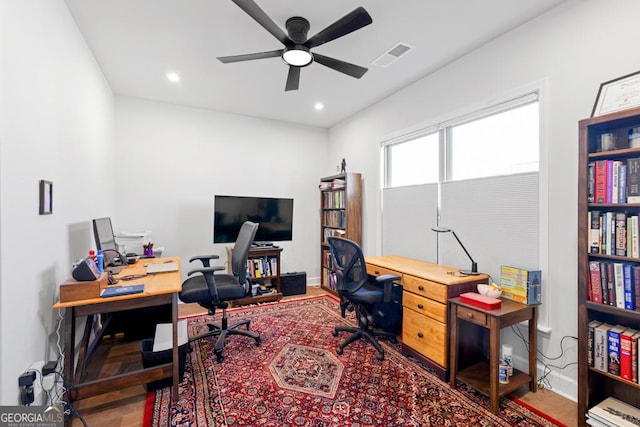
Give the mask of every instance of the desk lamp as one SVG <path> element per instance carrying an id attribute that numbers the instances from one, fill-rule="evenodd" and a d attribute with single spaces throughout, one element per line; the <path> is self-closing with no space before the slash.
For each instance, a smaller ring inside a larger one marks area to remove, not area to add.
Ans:
<path id="1" fill-rule="evenodd" d="M 477 263 L 473 259 L 454 231 L 450 229 L 442 227 L 432 227 L 431 230 L 438 233 L 447 233 L 451 232 L 462 248 L 471 261 L 472 262 L 472 266 L 471 270 L 460 270 L 460 273 L 467 275 L 476 275 L 480 274 L 477 270 Z"/>

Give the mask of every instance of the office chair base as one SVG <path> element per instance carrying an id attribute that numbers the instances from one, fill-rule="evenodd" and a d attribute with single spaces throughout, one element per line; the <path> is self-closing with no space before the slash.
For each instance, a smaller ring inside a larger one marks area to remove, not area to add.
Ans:
<path id="1" fill-rule="evenodd" d="M 224 361 L 224 356 L 223 351 L 227 335 L 240 335 L 255 339 L 257 348 L 261 343 L 261 339 L 258 333 L 250 331 L 249 332 L 250 320 L 242 320 L 230 326 L 227 326 L 227 319 L 223 318 L 221 324 L 213 323 L 207 324 L 209 331 L 197 335 L 190 338 L 189 342 L 208 337 L 214 336 L 218 336 L 214 349 L 214 353 L 218 362 L 220 363 Z M 238 329 L 245 324 L 246 329 Z"/>
<path id="2" fill-rule="evenodd" d="M 374 346 L 377 351 L 377 359 L 381 361 L 384 359 L 384 351 L 375 337 L 377 336 L 386 338 L 395 343 L 397 339 L 394 333 L 376 329 L 372 330 L 366 330 L 358 327 L 336 326 L 332 334 L 335 338 L 339 332 L 348 332 L 352 334 L 342 342 L 336 350 L 337 355 L 342 355 L 344 348 L 353 342 L 359 339 L 364 339 Z"/>

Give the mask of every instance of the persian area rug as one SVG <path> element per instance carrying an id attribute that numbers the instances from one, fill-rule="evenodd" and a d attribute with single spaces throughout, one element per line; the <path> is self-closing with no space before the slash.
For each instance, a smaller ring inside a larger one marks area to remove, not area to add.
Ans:
<path id="1" fill-rule="evenodd" d="M 455 390 L 415 362 L 399 353 L 398 346 L 381 340 L 386 355 L 382 362 L 377 360 L 374 348 L 361 340 L 349 345 L 340 356 L 335 353 L 337 346 L 347 335 L 342 332 L 337 338 L 331 334 L 335 325 L 356 323 L 352 312 L 345 319 L 340 316 L 338 302 L 327 295 L 228 310 L 230 324 L 239 319 L 251 319 L 250 329 L 259 332 L 263 342 L 257 347 L 252 339 L 239 336 L 227 337 L 224 363 L 217 363 L 213 350 L 215 337 L 192 343 L 193 350 L 187 357 L 184 379 L 180 386 L 179 401 L 172 405 L 170 387 L 149 393 L 144 426 L 311 426 L 315 427 L 354 426 L 551 426 L 555 423 L 508 399 L 501 399 L 499 416 L 490 413 L 489 399 L 462 386 Z M 205 331 L 211 316 L 203 315 L 189 318 L 188 327 L 190 335 Z"/>

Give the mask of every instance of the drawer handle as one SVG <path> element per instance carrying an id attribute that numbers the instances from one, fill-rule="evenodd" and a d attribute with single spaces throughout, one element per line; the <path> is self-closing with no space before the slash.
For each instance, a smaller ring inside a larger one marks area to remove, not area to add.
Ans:
<path id="1" fill-rule="evenodd" d="M 471 313 L 467 313 L 467 317 L 469 318 L 473 318 L 473 314 Z"/>
<path id="2" fill-rule="evenodd" d="M 424 291 L 424 286 L 420 285 L 419 284 L 418 288 L 420 291 Z"/>
<path id="3" fill-rule="evenodd" d="M 374 275 L 380 275 L 380 272 L 378 271 L 374 271 Z"/>
<path id="4" fill-rule="evenodd" d="M 419 338 L 423 338 L 423 336 L 424 336 L 422 332 L 418 332 L 418 334 L 417 334 Z"/>
<path id="5" fill-rule="evenodd" d="M 423 304 L 419 304 L 416 306 L 420 309 L 423 309 L 424 308 Z"/>

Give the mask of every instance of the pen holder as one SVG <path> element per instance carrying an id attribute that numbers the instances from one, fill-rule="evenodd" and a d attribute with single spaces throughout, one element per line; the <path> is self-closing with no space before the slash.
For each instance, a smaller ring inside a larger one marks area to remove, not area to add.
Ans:
<path id="1" fill-rule="evenodd" d="M 153 249 L 149 248 L 145 248 L 143 252 L 144 256 L 152 256 L 153 254 Z"/>

